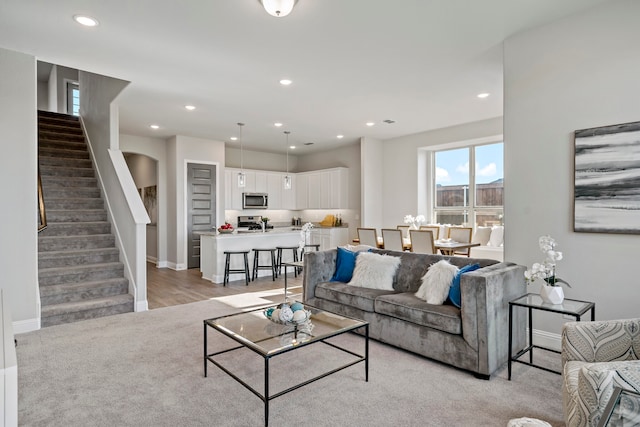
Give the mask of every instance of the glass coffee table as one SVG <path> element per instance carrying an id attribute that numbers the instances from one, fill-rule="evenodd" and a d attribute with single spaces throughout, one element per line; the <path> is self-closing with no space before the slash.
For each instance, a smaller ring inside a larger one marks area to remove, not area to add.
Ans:
<path id="1" fill-rule="evenodd" d="M 360 320 L 324 311 L 305 304 L 303 308 L 311 313 L 309 320 L 299 324 L 280 324 L 272 321 L 264 315 L 265 308 L 204 320 L 204 376 L 207 377 L 208 362 L 213 363 L 261 399 L 265 405 L 265 426 L 268 426 L 269 408 L 269 401 L 353 365 L 364 362 L 365 368 L 365 381 L 368 381 L 369 323 Z M 269 386 L 269 362 L 271 358 L 316 343 L 321 343 L 346 353 L 355 358 L 351 361 L 279 392 L 270 395 Z M 264 358 L 264 394 L 244 381 L 215 358 L 220 355 L 244 348 L 250 349 Z M 365 345 L 364 356 L 330 342 L 326 339 L 364 328 Z M 209 354 L 207 343 L 208 329 L 213 329 L 234 340 L 241 345 Z"/>
<path id="2" fill-rule="evenodd" d="M 612 395 L 603 412 L 603 414 L 598 424 L 598 427 L 615 427 L 636 426 L 640 425 L 640 394 L 632 390 L 627 390 L 616 386 Z"/>

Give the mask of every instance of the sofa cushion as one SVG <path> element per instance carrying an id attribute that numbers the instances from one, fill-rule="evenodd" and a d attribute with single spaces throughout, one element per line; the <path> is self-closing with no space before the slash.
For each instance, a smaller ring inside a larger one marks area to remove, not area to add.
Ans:
<path id="1" fill-rule="evenodd" d="M 397 293 L 393 294 L 382 295 L 377 298 L 374 305 L 376 313 L 387 315 L 401 320 L 428 327 L 452 334 L 462 334 L 462 326 L 460 310 L 454 306 L 450 305 L 435 305 L 429 304 L 418 298 L 413 293 Z"/>
<path id="2" fill-rule="evenodd" d="M 351 280 L 353 273 L 355 267 L 356 259 L 358 252 L 351 251 L 341 247 L 337 247 L 337 251 L 336 264 L 336 268 L 334 274 L 331 279 L 331 281 L 345 282 L 349 282 Z"/>
<path id="3" fill-rule="evenodd" d="M 423 299 L 428 303 L 433 304 L 442 304 L 447 298 L 449 294 L 449 290 L 452 282 L 459 270 L 458 267 L 452 265 L 446 260 L 441 260 L 430 267 L 422 279 L 422 284 L 419 289 L 415 294 L 416 297 Z"/>
<path id="4" fill-rule="evenodd" d="M 396 272 L 401 261 L 399 257 L 377 254 L 375 253 L 363 252 L 357 257 L 352 279 L 348 284 L 352 286 L 393 291 L 393 283 Z"/>
<path id="5" fill-rule="evenodd" d="M 328 300 L 370 312 L 374 312 L 374 302 L 377 297 L 391 293 L 389 291 L 351 286 L 345 283 L 337 282 L 325 282 L 317 285 L 315 289 L 315 297 Z"/>
<path id="6" fill-rule="evenodd" d="M 459 269 L 454 278 L 449 289 L 448 297 L 452 304 L 459 308 L 461 307 L 461 290 L 460 285 L 461 275 L 467 272 L 475 271 L 480 268 L 480 264 L 476 263 L 467 265 Z"/>

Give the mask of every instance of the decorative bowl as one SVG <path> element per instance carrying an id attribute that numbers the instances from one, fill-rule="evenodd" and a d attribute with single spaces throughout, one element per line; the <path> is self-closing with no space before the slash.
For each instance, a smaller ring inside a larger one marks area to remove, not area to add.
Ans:
<path id="1" fill-rule="evenodd" d="M 229 234 L 233 233 L 234 229 L 224 229 L 218 228 L 217 231 L 221 234 Z"/>

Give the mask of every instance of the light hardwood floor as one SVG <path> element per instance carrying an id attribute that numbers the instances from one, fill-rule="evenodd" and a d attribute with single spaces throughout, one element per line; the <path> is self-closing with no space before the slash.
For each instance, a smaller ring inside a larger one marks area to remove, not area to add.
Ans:
<path id="1" fill-rule="evenodd" d="M 180 271 L 175 271 L 168 268 L 156 268 L 155 264 L 147 262 L 147 298 L 149 309 L 172 306 L 210 299 L 217 299 L 245 309 L 251 307 L 278 303 L 284 301 L 284 279 L 282 275 L 273 281 L 271 276 L 259 278 L 251 282 L 246 286 L 244 280 L 230 282 L 224 288 L 222 284 L 215 284 L 202 278 L 199 268 Z M 289 299 L 301 300 L 302 282 L 302 276 L 294 277 L 293 271 L 289 269 L 288 278 L 288 295 Z"/>

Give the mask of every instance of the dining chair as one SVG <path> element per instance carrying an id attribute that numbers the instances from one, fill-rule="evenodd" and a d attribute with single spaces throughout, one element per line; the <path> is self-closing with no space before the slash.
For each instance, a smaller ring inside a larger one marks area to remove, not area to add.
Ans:
<path id="1" fill-rule="evenodd" d="M 432 226 L 424 225 L 419 227 L 420 230 L 428 230 L 432 232 L 433 237 L 434 241 L 439 239 L 439 235 L 440 227 L 438 226 Z"/>
<path id="2" fill-rule="evenodd" d="M 381 229 L 382 236 L 384 244 L 384 249 L 389 250 L 402 252 L 404 249 L 402 231 L 397 229 Z"/>
<path id="3" fill-rule="evenodd" d="M 377 232 L 375 228 L 357 228 L 358 238 L 361 245 L 366 245 L 371 246 L 375 248 L 379 246 L 378 245 Z"/>
<path id="4" fill-rule="evenodd" d="M 418 253 L 431 254 L 435 254 L 437 253 L 435 248 L 433 234 L 432 230 L 410 230 L 411 252 Z"/>
<path id="5" fill-rule="evenodd" d="M 470 243 L 472 236 L 472 227 L 450 227 L 448 233 L 448 238 L 454 241 L 462 243 Z M 470 248 L 465 249 L 454 252 L 454 255 L 463 255 L 469 257 L 470 255 Z"/>
<path id="6" fill-rule="evenodd" d="M 397 225 L 397 229 L 402 231 L 403 238 L 409 238 L 409 230 L 410 226 L 408 225 Z"/>

